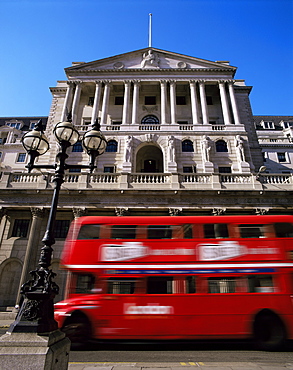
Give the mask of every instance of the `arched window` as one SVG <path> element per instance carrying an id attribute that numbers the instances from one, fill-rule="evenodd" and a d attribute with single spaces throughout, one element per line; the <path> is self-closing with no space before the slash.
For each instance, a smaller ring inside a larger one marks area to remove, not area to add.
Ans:
<path id="1" fill-rule="evenodd" d="M 143 124 L 159 124 L 159 120 L 156 116 L 152 115 L 148 115 L 144 117 L 141 122 Z"/>
<path id="2" fill-rule="evenodd" d="M 117 152 L 118 144 L 116 140 L 109 140 L 107 143 L 106 152 Z"/>
<path id="3" fill-rule="evenodd" d="M 190 140 L 184 140 L 182 143 L 182 152 L 194 152 L 193 142 Z"/>
<path id="4" fill-rule="evenodd" d="M 218 140 L 216 143 L 216 151 L 219 152 L 228 152 L 228 150 L 227 143 L 223 140 Z"/>

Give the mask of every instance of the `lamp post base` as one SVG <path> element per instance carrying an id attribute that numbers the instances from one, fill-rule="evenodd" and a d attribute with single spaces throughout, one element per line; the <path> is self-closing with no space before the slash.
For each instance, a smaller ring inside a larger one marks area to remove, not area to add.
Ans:
<path id="1" fill-rule="evenodd" d="M 0 338 L 0 366 L 1 370 L 21 369 L 26 370 L 38 370 L 42 369 L 49 370 L 64 370 L 68 369 L 68 365 L 70 348 L 70 340 L 66 337 L 64 333 L 59 330 L 55 330 L 55 331 L 42 335 L 35 333 L 21 333 L 19 332 L 7 333 Z"/>

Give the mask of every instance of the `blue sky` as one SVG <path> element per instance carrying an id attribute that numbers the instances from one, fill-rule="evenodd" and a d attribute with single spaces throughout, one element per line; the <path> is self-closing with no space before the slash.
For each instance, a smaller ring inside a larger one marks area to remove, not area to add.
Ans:
<path id="1" fill-rule="evenodd" d="M 143 48 L 148 46 L 148 31 L 149 13 L 153 13 L 152 22 L 153 28 L 152 47 L 213 61 L 218 60 L 229 60 L 230 64 L 238 68 L 235 78 L 246 80 L 246 84 L 254 87 L 250 96 L 253 114 L 258 115 L 293 115 L 293 0 L 147 0 L 0 0 L 0 12 L 1 16 L 0 63 L 1 78 L 0 89 L 0 116 L 27 116 L 48 115 L 51 103 L 50 87 L 56 86 L 56 81 L 65 79 L 64 67 L 70 67 L 72 62 L 87 62 Z"/>

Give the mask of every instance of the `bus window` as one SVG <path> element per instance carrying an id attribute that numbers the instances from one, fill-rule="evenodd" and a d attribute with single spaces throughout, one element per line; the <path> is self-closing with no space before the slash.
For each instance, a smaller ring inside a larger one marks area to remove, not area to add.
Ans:
<path id="1" fill-rule="evenodd" d="M 133 294 L 135 289 L 135 283 L 136 279 L 122 278 L 109 278 L 108 283 L 108 288 L 107 293 L 110 294 Z"/>
<path id="2" fill-rule="evenodd" d="M 76 294 L 85 294 L 94 293 L 94 291 L 95 277 L 91 274 L 80 274 L 82 275 L 77 275 L 75 291 Z"/>
<path id="3" fill-rule="evenodd" d="M 235 278 L 233 278 L 229 277 L 229 278 L 224 277 L 222 278 L 209 278 L 208 281 L 208 288 L 209 293 L 235 293 L 236 289 L 236 282 Z"/>
<path id="4" fill-rule="evenodd" d="M 255 276 L 250 276 L 248 277 L 249 287 L 249 292 L 253 293 L 258 292 L 256 293 L 261 293 L 274 292 L 274 290 L 273 279 L 271 275 L 253 275 Z"/>
<path id="5" fill-rule="evenodd" d="M 293 237 L 293 224 L 289 223 L 275 223 L 275 227 L 276 237 L 281 237 L 279 238 L 288 237 Z"/>
<path id="6" fill-rule="evenodd" d="M 136 237 L 136 225 L 113 225 L 111 229 L 111 238 L 114 239 L 135 239 Z"/>
<path id="7" fill-rule="evenodd" d="M 192 239 L 193 237 L 193 225 L 191 224 L 186 224 L 184 225 L 183 226 L 183 230 L 184 238 L 187 239 Z"/>
<path id="8" fill-rule="evenodd" d="M 153 277 L 148 277 L 147 282 L 147 294 L 172 294 L 173 292 L 173 277 L 163 276 L 165 277 L 159 276 L 151 276 Z"/>
<path id="9" fill-rule="evenodd" d="M 264 226 L 265 225 L 257 224 L 243 224 L 239 225 L 240 232 L 240 236 L 243 238 L 261 238 L 265 237 Z"/>
<path id="10" fill-rule="evenodd" d="M 172 237 L 172 226 L 168 225 L 150 225 L 148 226 L 147 237 L 149 239 L 171 239 Z"/>
<path id="11" fill-rule="evenodd" d="M 228 238 L 229 236 L 227 224 L 204 224 L 204 237 L 207 238 L 213 239 L 214 238 Z"/>
<path id="12" fill-rule="evenodd" d="M 187 276 L 186 279 L 186 292 L 187 294 L 196 293 L 196 280 L 195 276 Z"/>
<path id="13" fill-rule="evenodd" d="M 99 239 L 100 235 L 100 225 L 96 224 L 84 224 L 86 225 L 82 225 L 79 231 L 77 239 L 79 240 L 94 239 Z"/>

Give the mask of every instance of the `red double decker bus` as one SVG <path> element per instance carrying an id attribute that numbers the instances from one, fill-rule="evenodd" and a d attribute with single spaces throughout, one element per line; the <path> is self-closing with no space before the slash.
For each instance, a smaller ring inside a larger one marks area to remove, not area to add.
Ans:
<path id="1" fill-rule="evenodd" d="M 60 327 L 73 342 L 85 341 L 89 338 L 102 339 L 168 339 L 253 338 L 262 349 L 273 350 L 283 345 L 286 339 L 293 339 L 293 216 L 235 216 L 149 217 L 82 217 L 72 223 L 63 251 L 62 266 L 69 271 L 66 299 L 55 305 L 55 317 Z"/>

